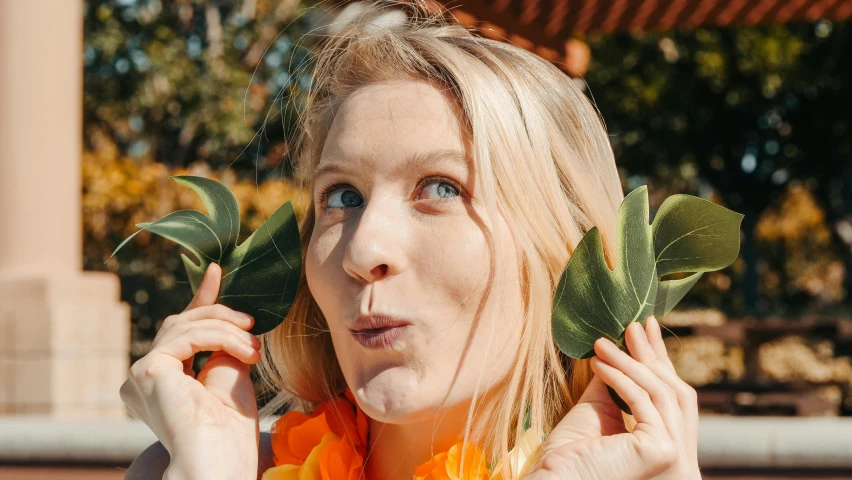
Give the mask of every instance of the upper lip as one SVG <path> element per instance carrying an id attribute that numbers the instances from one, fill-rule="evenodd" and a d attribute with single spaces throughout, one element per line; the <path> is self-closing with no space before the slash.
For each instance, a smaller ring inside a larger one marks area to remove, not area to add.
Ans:
<path id="1" fill-rule="evenodd" d="M 403 319 L 386 314 L 376 313 L 366 315 L 359 315 L 356 319 L 351 329 L 351 330 L 355 332 L 380 329 L 385 328 L 390 328 L 403 326 L 411 324 L 411 322 Z"/>

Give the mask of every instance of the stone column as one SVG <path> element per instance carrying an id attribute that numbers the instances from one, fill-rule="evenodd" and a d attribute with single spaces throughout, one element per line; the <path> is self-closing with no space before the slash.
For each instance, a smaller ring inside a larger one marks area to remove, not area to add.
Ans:
<path id="1" fill-rule="evenodd" d="M 129 360 L 129 306 L 120 302 L 118 278 L 114 274 L 82 271 L 81 179 L 82 115 L 82 0 L 0 0 L 0 415 L 38 414 L 59 417 L 125 417 L 125 412 L 117 392 L 127 372 Z"/>

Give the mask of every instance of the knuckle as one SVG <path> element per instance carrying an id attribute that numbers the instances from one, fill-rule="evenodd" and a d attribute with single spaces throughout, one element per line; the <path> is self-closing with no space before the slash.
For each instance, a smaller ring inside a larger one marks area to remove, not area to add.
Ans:
<path id="1" fill-rule="evenodd" d="M 144 358 L 134 363 L 130 368 L 130 380 L 136 383 L 145 381 L 154 378 L 156 375 L 156 370 L 155 365 L 151 365 L 150 362 L 146 362 Z"/>
<path id="2" fill-rule="evenodd" d="M 658 439 L 654 441 L 643 442 L 639 442 L 638 451 L 640 457 L 644 459 L 647 464 L 654 467 L 654 470 L 660 471 L 664 471 L 676 465 L 678 460 L 678 451 L 675 442 L 670 439 Z"/>
<path id="3" fill-rule="evenodd" d="M 649 366 L 655 371 L 658 371 L 666 367 L 665 361 L 658 355 L 655 353 L 653 353 L 652 356 L 648 362 Z"/>
<path id="4" fill-rule="evenodd" d="M 658 444 L 657 449 L 658 456 L 656 460 L 658 464 L 665 468 L 670 468 L 676 465 L 679 457 L 678 450 L 674 442 L 675 441 L 667 440 L 668 441 L 663 441 Z"/>
<path id="5" fill-rule="evenodd" d="M 674 390 L 662 382 L 658 382 L 651 390 L 650 393 L 654 400 L 661 402 L 666 406 L 677 405 L 677 398 Z"/>
<path id="6" fill-rule="evenodd" d="M 684 382 L 678 389 L 678 396 L 683 399 L 690 404 L 697 403 L 697 391 L 693 387 L 688 384 Z"/>
<path id="7" fill-rule="evenodd" d="M 162 324 L 161 329 L 167 329 L 171 328 L 177 323 L 179 319 L 179 315 L 169 315 L 164 319 Z"/>

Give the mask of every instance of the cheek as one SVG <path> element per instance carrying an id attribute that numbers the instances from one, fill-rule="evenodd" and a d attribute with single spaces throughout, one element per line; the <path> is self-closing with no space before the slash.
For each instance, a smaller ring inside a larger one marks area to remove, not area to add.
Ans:
<path id="1" fill-rule="evenodd" d="M 515 242 L 504 220 L 495 235 L 503 241 L 496 247 L 501 251 L 492 252 L 487 238 L 477 224 L 457 225 L 448 231 L 453 233 L 437 245 L 420 249 L 420 252 L 431 255 L 429 272 L 425 277 L 434 285 L 428 291 L 440 291 L 441 303 L 435 305 L 445 314 L 438 316 L 441 332 L 435 337 L 441 340 L 431 347 L 433 351 L 441 351 L 440 355 L 431 355 L 432 365 L 441 370 L 460 370 L 460 374 L 471 382 L 472 387 L 483 363 L 490 365 L 486 378 L 491 377 L 493 381 L 504 375 L 509 368 L 519 345 L 523 318 L 523 306 L 520 273 Z M 485 294 L 489 280 L 493 281 L 491 291 Z M 491 273 L 491 257 L 495 257 L 493 277 Z"/>
<path id="2" fill-rule="evenodd" d="M 423 280 L 432 284 L 436 292 L 441 292 L 441 303 L 445 306 L 451 305 L 461 310 L 476 309 L 476 305 L 482 298 L 489 276 L 491 253 L 483 233 L 476 225 L 457 225 L 444 230 L 452 234 L 443 236 L 436 235 L 414 252 L 423 259 L 417 263 L 423 266 Z M 460 318 L 472 318 L 471 313 Z"/>
<path id="3" fill-rule="evenodd" d="M 471 348 L 464 363 L 478 372 L 484 362 L 488 367 L 485 377 L 487 382 L 492 384 L 504 378 L 512 368 L 520 344 L 524 318 L 522 280 L 516 245 L 507 225 L 502 222 L 495 235 L 502 241 L 494 247 L 500 249 L 493 253 L 495 257 L 494 273 L 492 287 L 484 303 L 482 303 L 483 294 L 478 295 L 479 301 L 473 303 L 472 307 L 481 309 L 481 317 L 472 334 Z M 485 244 L 477 260 L 476 274 L 480 279 L 483 288 L 490 271 L 489 258 L 492 254 Z"/>
<path id="4" fill-rule="evenodd" d="M 339 259 L 335 259 L 338 251 L 337 247 L 341 234 L 332 229 L 324 231 L 315 231 L 310 241 L 306 252 L 305 265 L 306 280 L 311 293 L 320 309 L 328 319 L 338 318 L 330 313 L 339 308 L 335 303 L 340 298 L 332 294 L 342 280 L 334 267 L 336 261 L 340 265 Z"/>

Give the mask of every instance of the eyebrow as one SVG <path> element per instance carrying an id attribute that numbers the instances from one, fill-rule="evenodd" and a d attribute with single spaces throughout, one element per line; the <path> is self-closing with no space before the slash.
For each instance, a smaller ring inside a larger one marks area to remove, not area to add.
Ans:
<path id="1" fill-rule="evenodd" d="M 416 168 L 420 168 L 444 161 L 448 161 L 462 165 L 467 171 L 468 165 L 468 159 L 464 152 L 456 149 L 441 149 L 425 152 L 419 152 L 407 157 L 395 167 L 392 173 L 397 174 Z M 354 169 L 349 162 L 345 162 L 337 160 L 328 160 L 320 162 L 314 170 L 312 178 L 317 178 L 319 175 L 331 173 L 351 173 Z"/>

